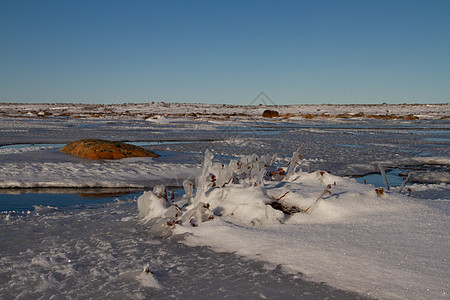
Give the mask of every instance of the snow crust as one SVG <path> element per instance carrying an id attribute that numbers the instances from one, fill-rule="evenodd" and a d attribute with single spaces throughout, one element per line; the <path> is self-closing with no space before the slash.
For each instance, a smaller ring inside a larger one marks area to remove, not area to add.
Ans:
<path id="1" fill-rule="evenodd" d="M 49 299 L 53 298 L 86 299 L 221 299 L 229 297 L 236 299 L 280 298 L 285 299 L 322 299 L 331 295 L 336 298 L 345 299 L 361 299 L 361 296 L 355 293 L 340 291 L 321 283 L 308 282 L 298 275 L 287 274 L 279 268 L 269 266 L 264 263 L 244 259 L 232 254 L 215 252 L 205 247 L 192 247 L 159 239 L 151 239 L 142 225 L 138 223 L 136 203 L 130 198 L 130 202 L 114 203 L 96 208 L 71 210 L 54 209 L 48 212 L 33 213 L 26 216 L 13 215 L 6 221 L 0 214 L 0 228 L 3 241 L 0 245 L 0 277 L 2 284 L 0 290 L 3 299 Z"/>
<path id="2" fill-rule="evenodd" d="M 57 148 L 28 147 L 17 149 L 0 149 L 0 188 L 32 188 L 39 187 L 43 188 L 58 187 L 103 187 L 107 188 L 118 187 L 134 187 L 141 188 L 155 185 L 159 182 L 164 182 L 175 179 L 175 183 L 186 178 L 194 178 L 199 172 L 199 167 L 191 157 L 173 154 L 169 159 L 167 152 L 163 158 L 156 160 L 149 158 L 128 158 L 117 161 L 91 161 L 68 156 L 59 152 Z M 189 163 L 176 163 L 181 159 Z M 28 159 L 33 156 L 32 162 Z"/>

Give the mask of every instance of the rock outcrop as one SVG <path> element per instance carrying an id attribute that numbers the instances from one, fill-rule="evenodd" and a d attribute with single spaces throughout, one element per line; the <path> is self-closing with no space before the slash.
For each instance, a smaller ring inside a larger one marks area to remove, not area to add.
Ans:
<path id="1" fill-rule="evenodd" d="M 278 111 L 270 110 L 265 110 L 263 113 L 263 117 L 267 118 L 271 118 L 278 117 L 280 116 Z"/>
<path id="2" fill-rule="evenodd" d="M 157 154 L 137 146 L 121 142 L 108 141 L 97 139 L 83 139 L 68 144 L 59 150 L 63 152 L 83 158 L 94 159 L 120 159 L 130 157 L 160 157 Z"/>

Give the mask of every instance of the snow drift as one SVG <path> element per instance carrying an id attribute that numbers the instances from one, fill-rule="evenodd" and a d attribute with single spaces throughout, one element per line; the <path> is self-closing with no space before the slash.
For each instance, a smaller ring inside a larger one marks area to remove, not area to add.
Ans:
<path id="1" fill-rule="evenodd" d="M 377 189 L 371 185 L 358 184 L 354 179 L 336 176 L 320 171 L 308 173 L 299 169 L 300 156 L 298 151 L 293 153 L 288 166 L 276 166 L 276 156 L 245 156 L 239 161 L 233 160 L 227 165 L 213 162 L 213 156 L 206 151 L 202 172 L 196 179 L 194 196 L 193 182 L 185 181 L 184 186 L 187 193 L 180 199 L 173 199 L 162 186 L 158 187 L 152 192 L 147 192 L 138 199 L 139 216 L 149 229 L 150 235 L 182 240 L 189 245 L 207 245 L 218 251 L 232 252 L 246 257 L 265 261 L 273 266 L 280 265 L 288 272 L 299 272 L 311 280 L 325 282 L 338 288 L 351 290 L 374 297 L 389 298 L 446 298 L 448 291 L 449 268 L 447 259 L 449 239 L 446 233 L 449 218 L 444 214 L 416 202 L 404 195 Z"/>

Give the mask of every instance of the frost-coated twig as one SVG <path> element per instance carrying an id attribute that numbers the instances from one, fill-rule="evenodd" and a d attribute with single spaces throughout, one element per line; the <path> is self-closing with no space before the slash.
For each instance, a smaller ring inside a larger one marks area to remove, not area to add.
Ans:
<path id="1" fill-rule="evenodd" d="M 379 163 L 379 168 L 382 178 L 383 178 L 383 182 L 385 186 L 387 191 L 390 191 L 390 187 L 388 183 L 385 171 L 382 165 L 380 164 Z"/>
<path id="2" fill-rule="evenodd" d="M 411 176 L 411 172 L 409 172 L 407 176 L 402 183 L 402 184 L 399 189 L 398 193 L 402 193 L 401 192 L 409 180 Z"/>
<path id="3" fill-rule="evenodd" d="M 298 164 L 302 156 L 302 154 L 300 154 L 300 148 L 296 150 L 298 151 L 293 152 L 293 154 L 289 163 L 287 167 L 285 178 L 286 179 L 288 179 L 294 174 Z"/>
<path id="4" fill-rule="evenodd" d="M 315 201 L 314 203 L 305 210 L 304 209 L 304 213 L 306 213 L 326 194 L 332 195 L 331 194 L 331 193 L 329 189 L 331 189 L 331 185 L 330 183 L 327 187 Z"/>
<path id="5" fill-rule="evenodd" d="M 275 162 L 275 161 L 277 158 L 277 154 L 274 154 L 271 159 L 269 165 L 270 166 L 272 166 Z"/>
<path id="6" fill-rule="evenodd" d="M 276 201 L 279 201 L 280 200 L 287 195 L 290 191 L 288 191 L 283 194 L 283 195 L 276 199 Z"/>

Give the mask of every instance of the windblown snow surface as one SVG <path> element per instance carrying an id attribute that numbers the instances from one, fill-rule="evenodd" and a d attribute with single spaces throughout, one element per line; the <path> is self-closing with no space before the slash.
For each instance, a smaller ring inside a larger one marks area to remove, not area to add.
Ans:
<path id="1" fill-rule="evenodd" d="M 420 114 L 420 120 L 347 118 L 320 118 L 312 120 L 301 117 L 266 119 L 259 117 L 264 108 L 162 104 L 118 106 L 114 112 L 106 106 L 87 107 L 74 105 L 21 105 L 2 105 L 3 115 L 0 119 L 0 199 L 32 190 L 59 193 L 65 188 L 128 188 L 147 189 L 139 196 L 124 196 L 110 203 L 50 207 L 38 204 L 27 212 L 5 207 L 0 215 L 0 294 L 2 299 L 95 298 L 120 299 L 171 298 L 322 299 L 326 298 L 447 299 L 449 291 L 450 265 L 448 260 L 450 212 L 449 201 L 449 123 L 444 117 L 449 105 L 424 107 L 390 106 L 307 107 L 311 113 L 318 110 L 347 114 L 389 112 L 399 115 Z M 91 161 L 70 156 L 57 151 L 64 144 L 80 138 L 98 138 L 131 142 L 162 154 L 158 159 L 139 158 L 116 161 Z M 411 173 L 408 185 L 401 192 L 398 185 L 388 189 L 362 183 L 358 176 L 379 173 L 380 164 L 388 171 L 393 170 L 405 176 Z M 176 187 L 187 192 L 171 199 L 170 191 Z M 280 207 L 295 209 L 293 213 L 281 212 Z M 289 107 L 280 107 L 280 112 L 289 113 Z M 161 184 L 167 186 L 167 197 Z M 149 107 L 157 113 L 149 115 Z"/>

